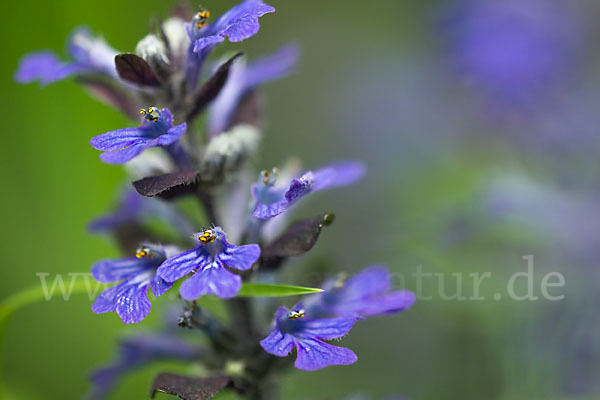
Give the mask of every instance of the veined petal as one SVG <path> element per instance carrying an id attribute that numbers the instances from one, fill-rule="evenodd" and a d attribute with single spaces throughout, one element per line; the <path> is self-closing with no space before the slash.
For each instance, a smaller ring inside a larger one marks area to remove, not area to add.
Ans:
<path id="1" fill-rule="evenodd" d="M 214 23 L 207 26 L 195 34 L 195 38 L 194 52 L 198 52 L 215 44 L 223 41 L 225 36 L 232 42 L 239 42 L 248 38 L 257 33 L 260 27 L 257 19 L 267 13 L 275 12 L 274 8 L 260 0 L 246 0 L 232 8 L 224 14 L 219 17 Z"/>
<path id="2" fill-rule="evenodd" d="M 123 323 L 127 324 L 141 322 L 149 313 L 151 308 L 151 304 L 148 298 L 147 292 L 148 288 L 148 283 L 134 283 L 124 282 L 121 288 L 116 296 L 116 305 L 115 310 L 121 319 Z"/>
<path id="3" fill-rule="evenodd" d="M 121 164 L 125 163 L 129 161 L 138 155 L 147 148 L 150 147 L 148 142 L 152 143 L 151 139 L 150 141 L 145 140 L 143 141 L 132 145 L 123 149 L 105 152 L 100 155 L 100 159 L 104 162 L 110 164 Z"/>
<path id="4" fill-rule="evenodd" d="M 290 184 L 289 188 L 285 194 L 285 198 L 290 205 L 295 203 L 298 200 L 313 190 L 315 179 L 312 172 L 307 172 L 299 178 L 293 179 Z"/>
<path id="5" fill-rule="evenodd" d="M 257 204 L 253 213 L 254 218 L 262 219 L 266 219 L 274 217 L 281 214 L 288 208 L 289 204 L 285 202 L 278 202 L 270 204 L 257 203 Z"/>
<path id="6" fill-rule="evenodd" d="M 182 123 L 182 124 L 172 127 L 164 134 L 159 136 L 156 140 L 157 144 L 164 146 L 169 145 L 173 143 L 179 139 L 186 131 L 187 127 L 187 123 Z"/>
<path id="7" fill-rule="evenodd" d="M 339 315 L 352 317 L 357 316 L 369 316 L 396 313 L 408 309 L 415 303 L 416 299 L 415 294 L 409 291 L 402 290 L 389 293 L 381 296 L 363 300 L 359 300 L 334 307 L 334 311 Z"/>
<path id="8" fill-rule="evenodd" d="M 116 306 L 116 302 L 115 298 L 122 284 L 120 284 L 109 288 L 105 290 L 97 297 L 92 305 L 92 311 L 96 313 L 102 313 L 115 311 Z"/>
<path id="9" fill-rule="evenodd" d="M 168 282 L 164 280 L 164 279 L 157 275 L 155 275 L 151 283 L 151 286 L 152 292 L 155 297 L 159 297 L 160 296 L 166 292 L 173 286 L 173 282 Z"/>
<path id="10" fill-rule="evenodd" d="M 302 321 L 304 322 L 301 332 L 301 336 L 328 340 L 329 339 L 336 339 L 344 336 L 351 330 L 356 320 L 352 318 L 329 318 L 327 319 L 319 319 Z"/>
<path id="11" fill-rule="evenodd" d="M 92 267 L 91 273 L 95 280 L 102 283 L 109 283 L 125 279 L 128 277 L 139 273 L 147 267 L 147 263 L 143 260 L 134 257 L 132 258 L 114 260 L 102 260 L 94 264 Z"/>
<path id="12" fill-rule="evenodd" d="M 297 354 L 297 358 L 295 363 L 295 367 L 302 370 L 312 371 L 321 369 L 331 365 L 350 365 L 357 361 L 357 357 L 353 351 L 347 348 L 331 345 L 316 339 L 304 339 L 296 342 Z"/>
<path id="13" fill-rule="evenodd" d="M 345 161 L 343 162 L 338 162 L 313 172 L 314 176 L 314 184 L 313 191 L 315 191 L 350 185 L 361 179 L 366 174 L 366 169 L 363 163 L 352 161 Z"/>
<path id="14" fill-rule="evenodd" d="M 92 138 L 90 141 L 91 146 L 100 151 L 108 151 L 117 150 L 143 141 L 144 129 L 137 127 L 130 127 L 108 132 Z"/>
<path id="15" fill-rule="evenodd" d="M 291 335 L 283 334 L 279 329 L 275 328 L 267 337 L 260 341 L 261 347 L 268 353 L 272 354 L 276 356 L 283 357 L 287 356 L 292 351 L 294 344 L 293 339 Z"/>
<path id="16" fill-rule="evenodd" d="M 201 248 L 195 248 L 168 259 L 164 262 L 161 265 L 157 270 L 157 275 L 159 276 L 168 282 L 173 282 L 179 279 L 196 269 L 205 267 L 210 264 L 209 255 Z"/>
<path id="17" fill-rule="evenodd" d="M 228 26 L 220 33 L 224 36 L 227 36 L 230 42 L 240 42 L 252 36 L 257 33 L 260 27 L 258 20 L 258 18 L 265 14 L 274 12 L 276 10 L 273 7 L 258 0 L 248 0 L 236 7 L 229 11 L 237 11 L 229 15 L 234 16 L 235 17 L 228 21 L 222 21 L 228 23 Z M 240 8 L 235 10 L 238 6 Z"/>
<path id="18" fill-rule="evenodd" d="M 232 268 L 240 270 L 246 270 L 252 267 L 252 266 L 259 258 L 261 251 L 260 246 L 256 244 L 249 244 L 247 245 L 237 246 L 231 245 L 227 245 L 224 249 L 218 256 L 219 260 L 224 264 Z"/>
<path id="19" fill-rule="evenodd" d="M 193 276 L 182 284 L 180 289 L 180 293 L 183 298 L 187 300 L 195 300 L 203 295 L 212 294 L 222 298 L 231 298 L 236 296 L 241 287 L 241 277 L 230 272 L 222 266 L 214 266 L 198 270 Z"/>
<path id="20" fill-rule="evenodd" d="M 213 45 L 224 41 L 225 40 L 223 36 L 217 35 L 214 35 L 210 36 L 197 39 L 194 43 L 194 47 L 193 51 L 196 53 Z"/>

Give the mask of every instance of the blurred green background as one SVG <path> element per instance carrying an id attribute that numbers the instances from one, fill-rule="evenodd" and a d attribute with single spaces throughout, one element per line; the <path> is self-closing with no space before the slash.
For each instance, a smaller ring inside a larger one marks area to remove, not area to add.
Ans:
<path id="1" fill-rule="evenodd" d="M 593 140 L 577 143 L 579 130 L 597 136 L 598 49 L 590 44 L 599 36 L 590 22 L 598 19 L 597 5 L 592 2 L 577 2 L 578 47 L 585 56 L 568 79 L 576 80 L 562 99 L 574 110 L 593 110 L 586 114 L 573 114 L 551 123 L 552 129 L 566 132 L 564 142 L 545 143 L 547 126 L 520 115 L 504 124 L 486 112 L 497 108 L 452 67 L 437 17 L 454 2 L 398 0 L 326 2 L 308 0 L 270 2 L 278 11 L 261 19 L 260 33 L 242 44 L 227 44 L 223 50 L 243 49 L 251 60 L 291 41 L 300 44 L 303 53 L 298 74 L 265 87 L 269 108 L 268 124 L 256 168 L 281 164 L 290 156 L 300 156 L 308 169 L 336 159 L 362 158 L 370 168 L 367 179 L 353 187 L 322 194 L 297 207 L 297 217 L 334 209 L 337 222 L 323 234 L 314 251 L 288 266 L 286 278 L 301 284 L 306 270 L 324 265 L 329 269 L 353 271 L 374 263 L 387 263 L 407 289 L 417 290 L 413 274 L 420 264 L 426 272 L 445 273 L 448 295 L 454 291 L 452 273 L 463 273 L 465 295 L 473 294 L 468 273 L 493 273 L 481 288 L 483 301 L 443 300 L 436 280 L 427 280 L 422 292 L 433 299 L 421 299 L 409 312 L 360 323 L 342 343 L 356 351 L 360 362 L 350 367 L 333 367 L 317 373 L 296 371 L 282 379 L 282 394 L 285 399 L 339 399 L 358 392 L 375 399 L 398 394 L 413 399 L 600 399 L 600 327 L 598 323 L 597 212 L 598 144 Z M 88 143 L 92 136 L 130 124 L 121 114 L 96 101 L 69 80 L 40 89 L 37 84 L 19 85 L 12 81 L 20 57 L 31 51 L 46 48 L 61 52 L 72 28 L 85 23 L 120 51 L 131 51 L 148 30 L 149 16 L 167 16 L 174 3 L 166 1 L 135 2 L 108 0 L 99 3 L 63 0 L 56 2 L 11 2 L 4 5 L 0 29 L 4 51 L 0 77 L 4 138 L 1 146 L 2 298 L 39 282 L 36 273 L 87 272 L 94 261 L 119 254 L 110 241 L 87 234 L 86 223 L 109 208 L 125 175 L 120 167 L 103 164 Z M 113 357 L 116 337 L 155 326 L 161 316 L 156 312 L 136 327 L 123 326 L 114 314 L 96 315 L 90 311 L 91 301 L 81 294 L 65 302 L 59 298 L 17 311 L 8 327 L 1 352 L 3 376 L 14 399 L 79 399 L 88 387 L 87 373 Z M 493 300 L 493 293 L 505 293 L 509 276 L 526 268 L 525 255 L 535 255 L 535 289 L 538 296 L 541 279 L 547 272 L 561 271 L 567 284 L 551 293 L 565 294 L 564 301 Z M 128 376 L 114 393 L 114 399 L 143 398 L 157 365 Z M 500 181 L 501 194 L 517 199 L 516 213 L 497 217 L 487 209 L 488 189 Z M 216 16 L 235 2 L 208 0 L 203 4 Z"/>

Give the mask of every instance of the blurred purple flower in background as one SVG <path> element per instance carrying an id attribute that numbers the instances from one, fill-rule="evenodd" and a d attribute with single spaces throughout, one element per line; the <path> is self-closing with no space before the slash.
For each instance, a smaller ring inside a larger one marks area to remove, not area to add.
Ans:
<path id="1" fill-rule="evenodd" d="M 116 359 L 110 364 L 93 372 L 91 376 L 92 387 L 85 396 L 85 400 L 100 400 L 106 398 L 112 390 L 126 374 L 159 360 L 176 360 L 187 361 L 196 359 L 202 356 L 203 350 L 176 337 L 170 333 L 161 334 L 141 334 L 120 340 Z"/>
<path id="2" fill-rule="evenodd" d="M 163 200 L 142 196 L 133 189 L 128 187 L 121 193 L 114 211 L 96 218 L 90 223 L 88 228 L 90 232 L 98 234 L 105 233 L 110 233 L 115 231 L 126 224 L 145 224 L 147 219 L 155 218 L 175 228 L 176 231 L 183 236 L 190 236 L 194 231 L 189 220 Z"/>
<path id="3" fill-rule="evenodd" d="M 117 77 L 114 58 L 119 53 L 110 47 L 102 38 L 95 38 L 87 28 L 81 27 L 74 30 L 68 41 L 68 49 L 71 61 L 61 61 L 55 53 L 49 50 L 34 52 L 22 58 L 15 79 L 21 83 L 27 83 L 38 79 L 43 86 L 55 81 L 60 80 L 72 75 L 96 73 Z"/>
<path id="4" fill-rule="evenodd" d="M 327 280 L 323 286 L 324 292 L 310 296 L 305 302 L 306 308 L 313 315 L 323 315 L 332 314 L 342 317 L 348 317 L 360 319 L 370 316 L 398 313 L 411 307 L 416 300 L 415 294 L 405 290 L 391 291 L 392 285 L 392 278 L 387 268 L 380 266 L 371 266 L 348 278 L 340 276 Z"/>
<path id="5" fill-rule="evenodd" d="M 452 63 L 459 73 L 480 90 L 506 107 L 536 107 L 536 101 L 542 101 L 545 94 L 573 74 L 573 70 L 579 60 L 579 42 L 581 35 L 579 23 L 568 2 L 553 0 L 517 0 L 487 1 L 465 0 L 446 6 L 441 32 L 448 47 Z"/>
<path id="6" fill-rule="evenodd" d="M 208 133 L 213 136 L 230 129 L 234 114 L 238 106 L 245 96 L 258 86 L 267 82 L 284 77 L 292 73 L 299 57 L 299 49 L 293 45 L 287 45 L 276 52 L 247 65 L 243 60 L 235 63 L 230 70 L 227 82 L 210 107 L 208 118 Z"/>

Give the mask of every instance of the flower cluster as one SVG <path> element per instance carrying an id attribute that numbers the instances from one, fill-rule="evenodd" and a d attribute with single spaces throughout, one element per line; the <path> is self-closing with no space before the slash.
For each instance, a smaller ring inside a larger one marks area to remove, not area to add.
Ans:
<path id="1" fill-rule="evenodd" d="M 239 42 L 258 34 L 260 18 L 276 10 L 261 0 L 245 0 L 211 22 L 211 12 L 201 8 L 196 13 L 180 11 L 139 42 L 134 53 L 118 53 L 87 29 L 77 28 L 69 40 L 69 61 L 61 61 L 53 52 L 43 51 L 24 57 L 15 77 L 19 82 L 39 81 L 44 85 L 72 76 L 103 100 L 142 123 L 138 126 L 121 128 L 92 137 L 90 143 L 105 164 L 124 164 L 134 178 L 133 189 L 124 190 L 116 210 L 92 221 L 90 232 L 112 235 L 125 253 L 125 258 L 98 261 L 90 271 L 97 281 L 109 285 L 95 300 L 91 309 L 97 313 L 115 312 L 124 324 L 139 323 L 151 312 L 150 290 L 155 299 L 170 291 L 183 308 L 178 325 L 204 332 L 212 349 L 200 351 L 172 335 L 142 336 L 124 341 L 117 362 L 93 375 L 93 398 L 101 398 L 125 372 L 158 359 L 177 359 L 203 363 L 212 376 L 194 378 L 159 374 L 152 387 L 188 399 L 187 391 L 199 385 L 206 394 L 230 385 L 240 393 L 258 398 L 267 375 L 277 372 L 275 356 L 284 358 L 296 347 L 296 368 L 313 371 L 332 365 L 349 365 L 358 359 L 352 350 L 326 342 L 346 335 L 356 322 L 370 316 L 397 313 L 411 306 L 415 299 L 413 293 L 393 290 L 389 272 L 384 267 L 371 267 L 348 279 L 340 276 L 325 281 L 321 290 L 268 283 L 289 258 L 305 253 L 314 246 L 323 228 L 332 222 L 334 214 L 328 213 L 286 225 L 293 205 L 312 192 L 355 184 L 366 172 L 362 162 L 341 160 L 311 171 L 294 168 L 261 170 L 255 183 L 251 181 L 247 161 L 252 158 L 261 136 L 263 109 L 258 86 L 293 72 L 298 55 L 297 47 L 287 45 L 274 54 L 250 63 L 238 53 L 223 60 L 210 60 L 209 55 L 221 42 Z M 222 316 L 209 314 L 197 301 L 208 294 L 225 300 L 232 326 L 221 323 Z M 271 297 L 312 293 L 290 310 L 267 299 L 258 308 L 251 297 Z M 277 311 L 271 328 L 258 326 L 253 314 L 263 311 L 265 303 Z M 185 197 L 198 200 L 205 226 L 199 229 L 197 219 L 178 201 Z M 171 227 L 169 234 L 148 222 L 152 217 Z M 205 125 L 197 118 L 205 111 Z M 230 366 L 241 361 L 242 369 Z"/>

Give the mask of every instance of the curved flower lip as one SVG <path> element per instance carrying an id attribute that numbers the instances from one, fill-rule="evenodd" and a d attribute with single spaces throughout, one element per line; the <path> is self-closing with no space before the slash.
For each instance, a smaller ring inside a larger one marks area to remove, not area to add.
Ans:
<path id="1" fill-rule="evenodd" d="M 89 29 L 82 27 L 74 29 L 67 44 L 72 61 L 62 61 L 53 51 L 45 50 L 31 53 L 23 57 L 20 62 L 14 79 L 20 83 L 27 83 L 38 80 L 42 86 L 68 77 L 72 75 L 87 74 L 105 74 L 115 78 L 118 77 L 113 58 L 119 53 L 107 45 L 103 39 L 93 37 Z"/>
<path id="2" fill-rule="evenodd" d="M 98 281 L 102 283 L 122 282 L 105 290 L 97 297 L 92 306 L 92 312 L 101 313 L 116 311 L 124 324 L 136 323 L 140 322 L 149 314 L 151 306 L 147 292 L 150 286 L 155 297 L 159 297 L 172 287 L 172 283 L 166 282 L 156 274 L 156 268 L 163 262 L 166 257 L 165 251 L 161 246 L 147 244 L 143 245 L 151 250 L 152 256 L 139 258 L 134 257 L 116 260 L 101 260 L 92 266 L 92 276 Z"/>
<path id="3" fill-rule="evenodd" d="M 243 59 L 234 63 L 230 70 L 227 81 L 220 93 L 210 106 L 208 120 L 209 133 L 214 136 L 230 129 L 235 112 L 245 95 L 258 86 L 271 81 L 285 77 L 293 73 L 299 57 L 299 49 L 297 45 L 289 44 L 272 54 L 252 62 L 247 65 Z"/>
<path id="4" fill-rule="evenodd" d="M 199 237 L 208 232 L 215 238 L 209 243 L 198 242 L 197 247 L 168 259 L 158 268 L 157 274 L 167 282 L 174 282 L 190 273 L 195 273 L 180 286 L 180 295 L 187 300 L 195 300 L 203 295 L 210 294 L 223 298 L 231 298 L 236 296 L 241 287 L 241 277 L 227 270 L 225 266 L 242 271 L 250 269 L 260 256 L 260 247 L 256 244 L 251 244 L 239 246 L 229 244 L 223 231 L 219 226 L 204 232 L 199 232 L 194 236 Z"/>
<path id="5" fill-rule="evenodd" d="M 230 42 L 240 42 L 256 34 L 260 28 L 259 18 L 268 13 L 275 12 L 275 9 L 261 0 L 245 0 L 245 1 L 233 7 L 214 22 L 198 29 L 190 24 L 186 24 L 186 30 L 190 38 L 194 45 L 193 51 L 198 52 L 212 47 L 218 43 L 223 42 L 227 37 Z"/>
<path id="6" fill-rule="evenodd" d="M 392 278 L 388 269 L 380 265 L 374 265 L 364 269 L 355 275 L 345 280 L 333 278 L 327 281 L 323 286 L 324 292 L 314 295 L 310 300 L 308 309 L 319 314 L 334 314 L 340 317 L 350 317 L 361 319 L 372 316 L 398 313 L 411 307 L 416 302 L 416 297 L 413 292 L 406 290 L 392 291 Z"/>
<path id="7" fill-rule="evenodd" d="M 349 318 L 309 319 L 310 315 L 296 319 L 288 319 L 290 310 L 285 307 L 279 307 L 276 313 L 275 326 L 269 335 L 259 343 L 269 353 L 279 357 L 286 357 L 295 346 L 297 350 L 297 358 L 294 365 L 298 369 L 310 371 L 318 370 L 333 365 L 350 365 L 357 361 L 357 357 L 353 351 L 347 348 L 332 345 L 323 341 L 340 338 L 346 335 L 355 323 L 355 319 Z M 302 304 L 294 306 L 294 310 L 303 309 Z"/>
<path id="8" fill-rule="evenodd" d="M 261 220 L 275 217 L 285 211 L 303 197 L 312 192 L 344 186 L 350 185 L 361 179 L 366 172 L 366 168 L 363 163 L 355 161 L 343 161 L 335 163 L 314 171 L 307 172 L 298 178 L 292 180 L 286 190 L 280 186 L 275 185 L 271 186 L 264 183 L 260 180 L 252 185 L 252 194 L 256 204 L 252 216 Z"/>
<path id="9" fill-rule="evenodd" d="M 100 155 L 101 160 L 109 164 L 122 164 L 132 159 L 148 148 L 161 146 L 165 147 L 174 143 L 186 132 L 187 126 L 185 122 L 176 126 L 172 126 L 172 114 L 166 107 L 159 111 L 160 118 L 155 122 L 150 122 L 142 117 L 142 123 L 141 127 L 124 128 L 117 130 L 104 133 L 91 139 L 90 143 L 95 149 L 106 152 Z"/>

